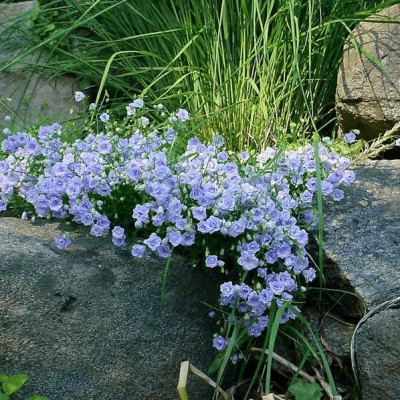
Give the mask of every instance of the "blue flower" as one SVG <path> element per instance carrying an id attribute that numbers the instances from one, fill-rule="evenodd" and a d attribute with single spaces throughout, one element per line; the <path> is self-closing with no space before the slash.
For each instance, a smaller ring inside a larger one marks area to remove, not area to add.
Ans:
<path id="1" fill-rule="evenodd" d="M 154 251 L 159 247 L 161 243 L 161 239 L 156 233 L 152 233 L 148 239 L 144 240 L 144 242 L 150 249 Z"/>
<path id="2" fill-rule="evenodd" d="M 181 121 L 188 121 L 190 119 L 188 111 L 184 109 L 179 109 L 177 113 L 176 112 L 176 117 Z"/>
<path id="3" fill-rule="evenodd" d="M 146 247 L 142 245 L 138 244 L 136 244 L 132 246 L 131 252 L 132 256 L 139 258 L 143 257 L 143 256 L 145 253 Z"/>
<path id="4" fill-rule="evenodd" d="M 205 263 L 208 268 L 222 267 L 224 264 L 224 262 L 220 260 L 217 259 L 219 258 L 215 255 L 209 255 L 206 259 Z"/>
<path id="5" fill-rule="evenodd" d="M 213 346 L 219 351 L 221 351 L 225 349 L 228 343 L 228 342 L 220 335 L 214 339 L 213 342 Z"/>
<path id="6" fill-rule="evenodd" d="M 0 211 L 3 211 L 7 209 L 7 204 L 5 200 L 4 199 L 0 199 Z"/>
<path id="7" fill-rule="evenodd" d="M 344 138 L 344 142 L 349 143 L 353 143 L 355 141 L 356 137 L 355 133 L 352 131 L 350 132 L 346 134 L 345 134 Z"/>
<path id="8" fill-rule="evenodd" d="M 100 120 L 105 123 L 109 121 L 110 117 L 109 114 L 105 113 L 102 113 L 100 116 Z"/>
<path id="9" fill-rule="evenodd" d="M 56 236 L 54 239 L 55 239 L 55 243 L 58 248 L 60 249 L 64 249 L 68 247 L 71 243 L 71 242 L 69 239 L 69 234 L 67 233 L 65 234 Z"/>
<path id="10" fill-rule="evenodd" d="M 237 261 L 239 265 L 240 265 L 246 270 L 251 270 L 257 267 L 258 266 L 258 262 L 259 260 L 255 256 L 254 254 L 247 251 L 243 251 Z"/>
<path id="11" fill-rule="evenodd" d="M 158 246 L 156 250 L 157 250 L 158 255 L 162 258 L 166 258 L 170 257 L 171 253 L 172 253 L 170 248 L 167 244 Z"/>
<path id="12" fill-rule="evenodd" d="M 83 100 L 86 97 L 84 93 L 79 91 L 76 91 L 75 94 L 75 101 L 79 102 Z"/>

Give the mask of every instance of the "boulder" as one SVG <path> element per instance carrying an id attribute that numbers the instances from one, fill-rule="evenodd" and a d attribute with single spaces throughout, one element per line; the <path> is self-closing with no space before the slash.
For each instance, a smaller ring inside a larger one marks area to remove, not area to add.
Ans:
<path id="1" fill-rule="evenodd" d="M 54 237 L 69 227 L 62 223 L 44 221 L 30 222 L 14 218 L 0 217 L 0 367 L 0 374 L 26 373 L 30 378 L 16 400 L 38 394 L 57 400 L 100 399 L 104 400 L 151 399 L 176 400 L 180 363 L 187 360 L 205 373 L 215 354 L 212 345 L 212 335 L 217 329 L 208 316 L 210 309 L 201 302 L 217 305 L 220 282 L 215 278 L 190 267 L 182 257 L 174 256 L 167 278 L 165 301 L 162 306 L 160 299 L 165 260 L 150 256 L 139 260 L 113 246 L 109 238 L 97 238 L 87 235 L 85 230 L 72 232 L 73 242 L 69 248 L 60 251 L 54 244 Z M 188 395 L 191 400 L 204 400 L 212 397 L 211 387 L 194 376 L 189 376 Z"/>
<path id="2" fill-rule="evenodd" d="M 40 121 L 44 123 L 59 122 L 69 118 L 77 118 L 78 112 L 84 110 L 84 103 L 78 103 L 74 101 L 74 94 L 78 89 L 78 85 L 73 76 L 64 75 L 54 78 L 43 75 L 39 69 L 32 66 L 45 62 L 50 56 L 39 50 L 24 55 L 28 48 L 34 46 L 29 41 L 29 36 L 25 33 L 29 19 L 29 13 L 34 11 L 37 6 L 36 0 L 18 3 L 8 4 L 0 4 L 0 91 L 1 95 L 0 110 L 0 126 L 1 130 L 13 123 L 18 127 L 23 127 Z M 5 117 L 12 117 L 10 122 L 5 121 Z M 9 61 L 20 60 L 11 65 Z M 12 99 L 10 103 L 6 101 L 7 98 Z"/>
<path id="3" fill-rule="evenodd" d="M 344 48 L 343 61 L 339 68 L 337 81 L 336 108 L 340 129 L 345 133 L 352 129 L 360 129 L 360 137 L 368 140 L 373 139 L 390 128 L 400 120 L 400 43 L 398 39 L 400 35 L 400 5 L 395 5 L 384 10 L 362 22 L 353 30 Z M 368 55 L 362 54 L 354 44 L 355 40 Z M 386 71 L 372 61 L 376 58 L 386 70 Z M 397 21 L 392 23 L 385 22 L 390 19 Z"/>
<path id="4" fill-rule="evenodd" d="M 340 356 L 345 356 L 348 351 L 349 338 L 354 327 L 348 323 L 361 319 L 367 311 L 372 311 L 388 301 L 397 299 L 400 294 L 400 160 L 386 160 L 374 161 L 370 160 L 355 168 L 356 180 L 352 185 L 345 188 L 345 197 L 341 202 L 326 201 L 324 212 L 324 272 L 328 289 L 334 289 L 330 294 L 336 297 L 337 301 L 330 311 L 339 315 L 348 325 L 348 334 L 344 335 L 344 328 L 337 327 L 336 332 L 343 331 L 337 335 L 331 321 L 325 319 L 325 335 L 329 350 Z M 396 400 L 400 399 L 400 390 L 398 384 L 400 380 L 400 349 L 398 345 L 399 310 L 381 311 L 368 319 L 356 333 L 355 353 L 363 398 Z M 316 248 L 311 246 L 310 250 L 317 260 Z M 317 237 L 317 232 L 313 231 L 313 237 Z"/>
<path id="5" fill-rule="evenodd" d="M 376 400 L 396 400 L 400 399 L 400 387 L 399 383 L 400 375 L 400 344 L 399 339 L 400 313 L 400 309 L 388 309 L 377 313 L 370 318 L 357 330 L 355 338 L 356 370 L 359 382 L 361 386 L 363 399 Z"/>
<path id="6" fill-rule="evenodd" d="M 341 302 L 335 309 L 341 310 L 342 314 L 360 318 L 364 315 L 365 311 L 399 295 L 400 291 L 400 271 L 398 267 L 400 259 L 400 160 L 382 160 L 378 161 L 368 161 L 355 169 L 356 179 L 353 184 L 345 188 L 345 197 L 341 202 L 326 201 L 324 213 L 324 240 L 325 264 L 324 269 L 328 286 L 350 292 L 350 295 L 340 294 Z M 317 237 L 316 230 L 313 235 Z"/>

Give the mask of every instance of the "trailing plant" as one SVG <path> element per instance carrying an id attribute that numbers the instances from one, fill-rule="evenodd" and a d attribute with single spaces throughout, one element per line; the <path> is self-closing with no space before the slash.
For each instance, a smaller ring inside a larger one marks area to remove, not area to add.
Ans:
<path id="1" fill-rule="evenodd" d="M 213 339 L 213 345 L 220 353 L 213 366 L 220 370 L 218 383 L 227 364 L 245 357 L 251 343 L 266 333 L 264 346 L 273 349 L 279 326 L 295 318 L 301 318 L 300 307 L 308 283 L 316 277 L 315 269 L 310 267 L 305 248 L 308 241 L 307 228 L 319 222 L 312 203 L 318 191 L 336 201 L 343 200 L 344 192 L 338 187 L 353 183 L 355 172 L 348 170 L 350 159 L 330 151 L 328 144 L 318 143 L 290 149 L 268 147 L 264 152 L 233 152 L 225 149 L 223 136 L 215 135 L 210 143 L 203 143 L 196 137 L 188 138 L 187 123 L 190 119 L 189 112 L 182 108 L 172 115 L 165 114 L 162 104 L 147 110 L 139 97 L 126 106 L 126 115 L 122 120 L 114 119 L 107 109 L 97 109 L 95 104 L 90 105 L 87 126 L 70 142 L 61 140 L 63 127 L 57 124 L 15 133 L 5 128 L 0 165 L 0 212 L 16 204 L 24 204 L 22 217 L 65 219 L 88 227 L 91 235 L 99 237 L 110 235 L 114 245 L 127 248 L 134 257 L 144 257 L 147 252 L 154 252 L 167 261 L 165 274 L 174 251 L 182 249 L 195 264 L 202 264 L 207 268 L 219 268 L 228 280 L 220 286 L 220 330 Z M 67 232 L 56 237 L 55 242 L 60 249 L 68 248 L 73 235 Z M 165 121 L 159 126 L 149 118 L 156 114 Z M 76 99 L 81 102 L 86 95 L 77 91 Z M 265 387 L 269 387 L 268 369 Z"/>

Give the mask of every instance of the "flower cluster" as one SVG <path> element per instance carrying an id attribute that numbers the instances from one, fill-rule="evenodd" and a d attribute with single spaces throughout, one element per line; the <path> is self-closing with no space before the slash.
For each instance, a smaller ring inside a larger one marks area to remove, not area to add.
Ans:
<path id="1" fill-rule="evenodd" d="M 243 319 L 249 336 L 259 337 L 268 324 L 268 310 L 274 300 L 280 308 L 285 301 L 291 301 L 304 283 L 314 280 L 315 270 L 309 267 L 305 247 L 308 242 L 308 235 L 304 228 L 317 222 L 312 203 L 319 186 L 324 196 L 330 196 L 337 201 L 345 196 L 339 186 L 350 184 L 354 179 L 354 172 L 347 170 L 350 160 L 329 151 L 323 144 L 319 145 L 320 170 L 322 178 L 319 184 L 316 176 L 317 166 L 314 146 L 308 145 L 288 152 L 270 148 L 257 155 L 225 151 L 223 137 L 216 135 L 211 144 L 204 144 L 197 138 L 190 139 L 183 154 L 171 156 L 177 133 L 190 117 L 186 110 L 181 109 L 167 121 L 165 128 L 151 129 L 150 120 L 137 111 L 145 106 L 140 98 L 127 106 L 127 119 L 119 130 L 124 130 L 124 135 L 109 128 L 97 134 L 92 133 L 70 144 L 60 140 L 62 129 L 58 124 L 40 128 L 37 132 L 12 134 L 8 129 L 4 132 L 7 136 L 1 145 L 4 156 L 0 163 L 0 211 L 7 209 L 7 202 L 18 196 L 31 205 L 39 217 L 69 219 L 88 227 L 93 236 L 104 236 L 110 234 L 115 245 L 128 247 L 134 257 L 142 257 L 148 251 L 153 251 L 163 258 L 169 258 L 176 247 L 189 247 L 203 253 L 206 267 L 233 270 L 240 276 L 248 276 L 252 278 L 238 285 L 230 281 L 221 285 L 220 306 L 234 309 Z M 109 205 L 122 203 L 129 212 L 129 220 L 119 220 L 116 209 L 111 209 Z M 213 342 L 217 350 L 224 350 L 228 340 L 219 335 Z M 60 235 L 55 240 L 58 247 L 65 248 L 70 242 L 68 235 Z M 287 309 L 281 316 L 281 324 L 296 316 Z M 102 113 L 99 118 L 104 123 L 111 124 L 109 113 Z M 152 232 L 138 240 L 137 231 Z M 79 102 L 84 94 L 78 93 L 76 97 Z"/>

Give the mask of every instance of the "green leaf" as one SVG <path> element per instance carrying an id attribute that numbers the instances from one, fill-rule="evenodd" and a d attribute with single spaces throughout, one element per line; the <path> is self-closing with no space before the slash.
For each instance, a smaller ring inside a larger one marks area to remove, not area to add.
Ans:
<path id="1" fill-rule="evenodd" d="M 9 396 L 2 393 L 0 393 L 0 400 L 8 400 L 10 399 Z"/>
<path id="2" fill-rule="evenodd" d="M 207 371 L 210 374 L 214 373 L 220 366 L 222 363 L 224 352 L 219 352 L 215 357 L 211 364 L 210 365 Z"/>
<path id="3" fill-rule="evenodd" d="M 298 381 L 292 385 L 288 388 L 289 392 L 295 395 L 296 400 L 320 400 L 322 396 L 322 388 L 316 383 L 307 383 L 302 381 Z"/>
<path id="4" fill-rule="evenodd" d="M 44 31 L 45 32 L 49 32 L 54 30 L 55 29 L 55 25 L 53 24 L 49 24 L 45 26 Z"/>
<path id="5" fill-rule="evenodd" d="M 26 374 L 17 374 L 10 376 L 8 379 L 4 380 L 2 384 L 2 388 L 4 392 L 6 395 L 10 395 L 19 389 L 24 385 L 28 378 Z"/>
<path id="6" fill-rule="evenodd" d="M 7 377 L 9 376 L 0 374 L 0 383 L 6 380 L 7 379 L 9 378 Z"/>
<path id="7" fill-rule="evenodd" d="M 51 400 L 48 397 L 35 395 L 28 398 L 23 399 L 25 400 Z"/>

